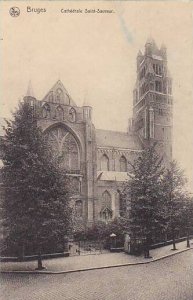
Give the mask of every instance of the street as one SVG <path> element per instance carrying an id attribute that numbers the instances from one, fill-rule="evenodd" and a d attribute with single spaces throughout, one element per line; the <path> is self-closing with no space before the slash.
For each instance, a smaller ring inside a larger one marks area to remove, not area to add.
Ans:
<path id="1" fill-rule="evenodd" d="M 122 300 L 193 300 L 193 251 L 191 250 L 150 264 L 132 266 L 90 271 L 62 275 L 13 274 L 1 274 L 1 284 L 2 300 L 53 300 L 101 300 L 113 300 L 117 299 Z"/>

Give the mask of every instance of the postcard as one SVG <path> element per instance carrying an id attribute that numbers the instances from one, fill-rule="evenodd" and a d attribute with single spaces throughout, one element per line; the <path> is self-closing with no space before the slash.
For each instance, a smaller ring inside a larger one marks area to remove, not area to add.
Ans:
<path id="1" fill-rule="evenodd" d="M 1 280 L 2 300 L 23 299 L 79 299 L 96 300 L 100 299 L 161 300 L 193 300 L 193 289 L 191 281 L 193 277 L 192 257 L 193 217 L 193 140 L 192 136 L 193 114 L 193 37 L 192 33 L 193 17 L 193 6 L 191 1 L 19 1 L 0 1 L 0 28 L 1 65 L 0 80 L 0 197 L 2 205 L 1 224 Z"/>

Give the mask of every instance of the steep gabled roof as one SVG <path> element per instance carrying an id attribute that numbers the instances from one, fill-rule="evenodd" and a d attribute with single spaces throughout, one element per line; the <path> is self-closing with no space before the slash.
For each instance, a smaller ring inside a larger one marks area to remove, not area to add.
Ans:
<path id="1" fill-rule="evenodd" d="M 65 88 L 63 84 L 59 79 L 48 92 L 44 97 L 42 100 L 43 101 L 48 102 L 52 102 L 57 103 L 57 92 L 60 91 L 61 91 L 62 95 L 61 96 L 61 100 L 60 104 L 75 106 L 77 106 L 75 102 L 74 102 Z"/>
<path id="2" fill-rule="evenodd" d="M 96 129 L 96 142 L 98 147 L 112 147 L 128 149 L 135 150 L 140 150 L 142 149 L 140 140 L 139 139 L 137 135 L 131 134 L 133 135 L 128 134 L 125 132 L 109 131 L 111 130 Z"/>
<path id="3" fill-rule="evenodd" d="M 150 35 L 147 39 L 146 44 L 156 44 L 154 38 Z"/>

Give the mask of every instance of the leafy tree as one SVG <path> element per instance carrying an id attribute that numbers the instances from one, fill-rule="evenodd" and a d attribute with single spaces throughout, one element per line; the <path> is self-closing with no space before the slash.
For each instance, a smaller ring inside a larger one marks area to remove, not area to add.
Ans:
<path id="1" fill-rule="evenodd" d="M 183 226 L 184 217 L 189 209 L 188 202 L 187 203 L 188 198 L 188 194 L 185 188 L 185 185 L 187 181 L 183 170 L 181 170 L 176 161 L 172 161 L 169 167 L 166 171 L 164 177 L 163 183 L 164 197 L 164 205 L 163 214 L 168 230 L 171 234 L 173 243 L 173 250 L 176 250 L 176 240 L 175 242 L 177 231 L 178 233 Z"/>
<path id="2" fill-rule="evenodd" d="M 86 240 L 88 241 L 103 242 L 108 248 L 111 244 L 111 240 L 110 236 L 113 232 L 116 236 L 116 246 L 122 246 L 124 242 L 124 233 L 125 229 L 124 224 L 121 218 L 115 218 L 115 219 L 108 223 L 106 223 L 102 221 L 98 221 L 93 224 L 94 225 L 85 229 L 74 232 L 74 236 L 75 240 L 80 241 Z"/>
<path id="3" fill-rule="evenodd" d="M 1 147 L 3 152 L 3 159 L 4 165 L 2 173 L 5 195 L 2 205 L 3 211 L 4 228 L 6 243 L 9 247 L 17 249 L 21 257 L 25 250 L 29 251 L 34 254 L 41 254 L 42 251 L 46 251 L 52 244 L 52 251 L 55 251 L 59 245 L 62 246 L 64 242 L 64 238 L 70 229 L 71 217 L 71 211 L 69 204 L 68 178 L 61 171 L 58 164 L 52 160 L 51 154 L 44 138 L 43 134 L 37 124 L 35 116 L 33 114 L 33 108 L 27 103 L 22 103 L 19 108 L 13 115 L 13 121 L 7 121 L 7 126 Z M 41 267 L 41 258 L 39 261 L 39 267 Z"/>
<path id="4" fill-rule="evenodd" d="M 188 197 L 185 199 L 183 201 L 182 218 L 182 227 L 184 230 L 186 234 L 187 238 L 187 247 L 190 247 L 190 235 L 193 234 L 193 198 L 189 197 L 191 196 L 189 194 Z"/>
<path id="5" fill-rule="evenodd" d="M 136 248 L 138 243 L 140 248 L 143 247 L 145 257 L 149 257 L 149 248 L 152 241 L 162 230 L 162 217 L 159 212 L 162 204 L 161 200 L 163 196 L 162 181 L 164 170 L 162 163 L 162 160 L 155 151 L 156 144 L 147 148 L 142 152 L 140 157 L 135 160 L 133 164 L 130 163 L 132 171 L 129 174 L 130 180 L 126 184 L 122 192 L 122 196 L 125 200 L 127 204 L 127 212 L 126 216 L 127 218 L 129 231 L 133 248 Z"/>

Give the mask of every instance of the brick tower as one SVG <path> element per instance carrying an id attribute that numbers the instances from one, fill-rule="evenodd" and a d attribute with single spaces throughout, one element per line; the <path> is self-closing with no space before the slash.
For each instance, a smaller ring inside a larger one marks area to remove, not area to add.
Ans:
<path id="1" fill-rule="evenodd" d="M 159 154 L 163 157 L 166 166 L 172 158 L 172 108 L 173 104 L 172 91 L 172 81 L 167 66 L 167 55 L 166 48 L 163 44 L 160 49 L 159 49 L 153 39 L 148 39 L 145 45 L 145 51 L 143 55 L 140 50 L 137 56 L 137 78 L 135 87 L 133 93 L 133 129 L 140 138 L 144 145 L 144 147 L 157 140 L 157 149 Z"/>

